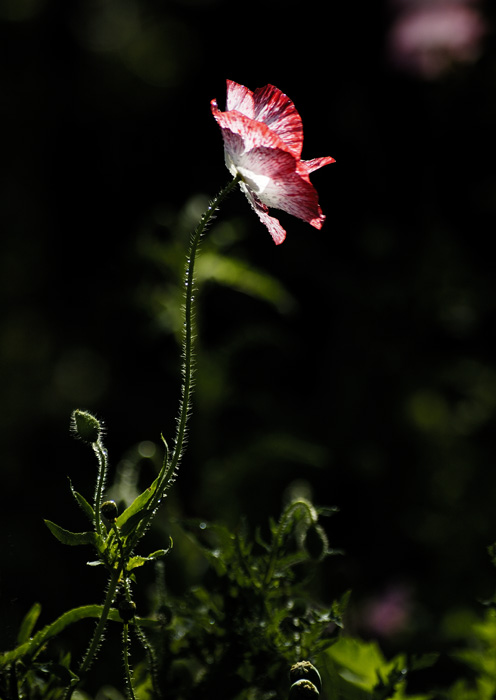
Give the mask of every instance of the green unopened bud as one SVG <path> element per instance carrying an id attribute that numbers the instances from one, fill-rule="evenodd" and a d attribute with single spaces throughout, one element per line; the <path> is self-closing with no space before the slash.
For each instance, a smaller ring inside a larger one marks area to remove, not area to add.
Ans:
<path id="1" fill-rule="evenodd" d="M 101 504 L 100 510 L 102 514 L 108 521 L 113 522 L 117 519 L 118 513 L 118 509 L 116 503 L 112 499 Z"/>
<path id="2" fill-rule="evenodd" d="M 85 442 L 91 444 L 96 443 L 100 438 L 102 429 L 100 421 L 89 412 L 77 409 L 72 413 L 71 422 L 71 427 L 78 437 Z"/>
<path id="3" fill-rule="evenodd" d="M 317 691 L 320 692 L 322 687 L 321 677 L 318 671 L 311 662 L 304 660 L 299 662 L 298 662 L 291 667 L 289 675 L 290 680 L 293 684 L 301 680 L 306 680 L 316 687 Z"/>
<path id="4" fill-rule="evenodd" d="M 311 558 L 316 561 L 322 560 L 328 551 L 328 541 L 327 536 L 322 526 L 318 524 L 312 524 L 307 530 L 304 541 L 304 547 Z"/>
<path id="5" fill-rule="evenodd" d="M 133 619 L 135 615 L 136 611 L 136 604 L 132 601 L 128 601 L 126 598 L 119 603 L 118 607 L 118 611 L 121 618 L 126 623 Z"/>
<path id="6" fill-rule="evenodd" d="M 316 700 L 319 696 L 319 692 L 317 688 L 313 683 L 305 679 L 301 679 L 292 684 L 289 693 L 289 700 Z"/>
<path id="7" fill-rule="evenodd" d="M 173 613 L 172 609 L 168 606 L 163 603 L 159 608 L 157 612 L 157 616 L 160 623 L 163 627 L 168 626 L 171 622 L 173 618 Z"/>

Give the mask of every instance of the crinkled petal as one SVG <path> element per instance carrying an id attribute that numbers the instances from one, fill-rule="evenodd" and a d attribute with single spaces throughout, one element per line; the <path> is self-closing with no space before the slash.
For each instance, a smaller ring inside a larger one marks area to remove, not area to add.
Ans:
<path id="1" fill-rule="evenodd" d="M 244 183 L 240 183 L 240 187 L 245 194 L 253 209 L 261 221 L 267 228 L 273 239 L 276 245 L 282 244 L 286 237 L 286 232 L 280 223 L 278 219 L 269 215 L 267 206 L 262 202 L 258 198 L 248 186 Z"/>
<path id="2" fill-rule="evenodd" d="M 240 175 L 242 180 L 240 185 L 258 216 L 268 229 L 276 243 L 280 243 L 285 239 L 286 233 L 279 221 L 268 213 L 269 207 L 276 208 L 301 219 L 318 229 L 322 228 L 325 219 L 318 202 L 318 195 L 309 178 L 310 173 L 328 164 L 335 162 L 333 157 L 323 157 L 301 162 L 303 135 L 301 119 L 293 104 L 286 95 L 272 85 L 257 89 L 254 93 L 233 81 L 227 81 L 227 111 L 223 112 L 219 110 L 216 100 L 211 100 L 211 110 L 221 130 L 224 144 L 226 166 L 234 176 Z"/>
<path id="3" fill-rule="evenodd" d="M 254 93 L 247 88 L 233 81 L 227 80 L 227 90 L 226 111 L 230 111 L 235 110 L 252 119 L 255 119 Z"/>
<path id="4" fill-rule="evenodd" d="M 286 146 L 280 137 L 264 123 L 252 119 L 237 111 L 223 112 L 219 110 L 216 100 L 211 100 L 211 107 L 212 113 L 220 127 L 224 138 L 224 144 L 226 148 L 226 130 L 239 135 L 242 139 L 243 143 L 243 150 L 247 151 L 255 147 L 261 146 L 285 150 Z M 241 147 L 238 141 L 238 150 Z"/>
<path id="5" fill-rule="evenodd" d="M 308 173 L 310 173 L 326 165 L 336 162 L 334 158 L 330 157 L 322 157 L 313 159 L 302 161 L 302 165 L 304 165 Z"/>
<path id="6" fill-rule="evenodd" d="M 307 222 L 316 228 L 321 229 L 324 219 L 318 201 L 318 194 L 309 179 L 305 166 L 298 161 L 291 153 L 277 149 L 260 147 L 241 154 L 235 163 L 236 172 L 240 173 L 244 181 L 257 197 L 267 206 L 282 210 Z"/>
<path id="7" fill-rule="evenodd" d="M 286 146 L 296 157 L 300 158 L 303 145 L 303 127 L 301 118 L 292 101 L 281 90 L 270 84 L 262 88 L 256 89 L 254 93 L 255 113 L 255 119 L 264 123 L 283 140 Z"/>

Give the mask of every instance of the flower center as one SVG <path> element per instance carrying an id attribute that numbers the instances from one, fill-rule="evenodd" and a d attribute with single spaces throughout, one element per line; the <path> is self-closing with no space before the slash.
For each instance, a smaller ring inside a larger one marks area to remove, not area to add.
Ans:
<path id="1" fill-rule="evenodd" d="M 258 196 L 262 195 L 266 189 L 271 179 L 269 176 L 254 172 L 254 171 L 240 165 L 236 165 L 232 158 L 226 153 L 226 166 L 233 176 L 240 175 L 243 182 Z"/>

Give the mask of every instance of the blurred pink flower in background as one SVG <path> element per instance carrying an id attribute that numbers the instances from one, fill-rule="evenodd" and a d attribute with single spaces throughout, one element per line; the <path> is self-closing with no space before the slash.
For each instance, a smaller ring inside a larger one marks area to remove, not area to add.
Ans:
<path id="1" fill-rule="evenodd" d="M 482 40 L 487 31 L 487 26 L 475 0 L 404 0 L 396 3 L 398 9 L 389 33 L 389 54 L 392 60 L 397 66 L 428 79 L 436 79 L 445 73 L 457 63 L 474 63 L 482 53 Z"/>
<path id="2" fill-rule="evenodd" d="M 412 610 L 411 593 L 407 586 L 397 584 L 390 587 L 376 597 L 370 599 L 364 606 L 361 612 L 361 617 L 360 626 L 375 635 L 388 638 L 403 631 L 411 623 Z"/>

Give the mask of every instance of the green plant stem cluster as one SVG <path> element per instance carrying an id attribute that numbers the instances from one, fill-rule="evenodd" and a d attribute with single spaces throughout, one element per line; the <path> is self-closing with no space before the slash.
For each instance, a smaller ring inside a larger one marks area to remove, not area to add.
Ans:
<path id="1" fill-rule="evenodd" d="M 182 355 L 182 367 L 183 383 L 173 451 L 170 456 L 164 439 L 165 454 L 160 472 L 152 485 L 139 495 L 124 512 L 118 515 L 114 502 L 103 502 L 108 470 L 108 457 L 103 442 L 101 425 L 97 418 L 87 411 L 75 410 L 72 417 L 72 429 L 79 438 L 91 446 L 97 458 L 98 467 L 93 506 L 71 486 L 71 492 L 92 525 L 94 530 L 71 532 L 48 520 L 45 521 L 49 529 L 62 543 L 70 545 L 93 545 L 97 554 L 97 561 L 93 564 L 106 566 L 109 577 L 103 606 L 94 606 L 83 614 L 80 609 L 70 611 L 29 641 L 22 644 L 12 653 L 7 653 L 0 657 L 0 667 L 29 656 L 33 660 L 38 654 L 43 643 L 65 626 L 88 614 L 97 615 L 98 621 L 88 647 L 75 673 L 71 672 L 71 677 L 63 699 L 70 700 L 81 679 L 87 674 L 100 648 L 108 619 L 115 619 L 114 603 L 119 592 L 128 606 L 133 606 L 130 585 L 134 570 L 149 561 L 154 561 L 166 555 L 170 547 L 156 551 L 145 557 L 133 554 L 136 546 L 148 529 L 162 501 L 175 479 L 185 446 L 188 420 L 194 383 L 194 282 L 195 264 L 201 240 L 218 207 L 239 182 L 239 175 L 225 187 L 210 204 L 192 235 L 188 252 L 184 283 L 184 329 Z M 129 627 L 135 616 L 119 608 L 119 615 L 123 625 L 123 663 L 128 695 L 131 700 L 135 698 L 129 661 Z M 135 629 L 139 629 L 138 638 L 149 655 L 151 649 L 142 630 L 134 624 Z M 34 627 L 35 614 L 31 618 Z"/>

